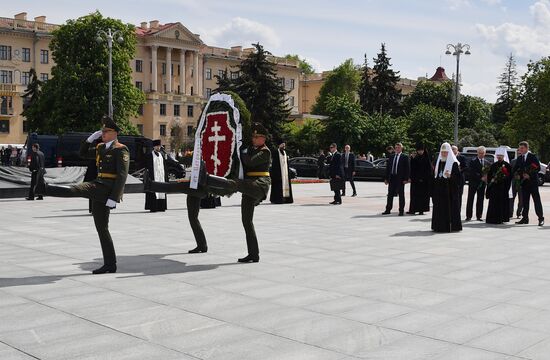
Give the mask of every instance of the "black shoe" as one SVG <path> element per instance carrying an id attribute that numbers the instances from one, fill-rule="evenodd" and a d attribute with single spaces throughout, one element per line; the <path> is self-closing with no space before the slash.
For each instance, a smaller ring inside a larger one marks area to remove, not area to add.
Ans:
<path id="1" fill-rule="evenodd" d="M 357 193 L 353 193 L 352 196 L 352 197 L 356 197 L 357 195 Z"/>
<path id="2" fill-rule="evenodd" d="M 411 211 L 407 211 L 409 212 L 406 212 L 406 214 L 411 215 L 415 215 L 416 213 Z"/>
<path id="3" fill-rule="evenodd" d="M 477 221 L 484 221 L 480 218 L 477 218 Z"/>
<path id="4" fill-rule="evenodd" d="M 386 210 L 386 211 L 383 212 L 382 215 L 387 215 L 391 214 L 391 212 Z"/>
<path id="5" fill-rule="evenodd" d="M 419 212 L 419 215 L 424 215 L 424 212 Z"/>
<path id="6" fill-rule="evenodd" d="M 92 271 L 93 274 L 116 273 L 117 269 L 117 266 L 115 265 L 103 265 L 103 266 L 99 268 Z"/>
<path id="7" fill-rule="evenodd" d="M 238 259 L 238 262 L 241 263 L 255 263 L 259 262 L 259 256 L 255 256 L 247 255 L 246 257 Z"/>
<path id="8" fill-rule="evenodd" d="M 28 200 L 32 201 L 36 199 L 33 198 L 28 197 L 24 199 Z"/>
<path id="9" fill-rule="evenodd" d="M 328 203 L 330 204 L 335 205 L 340 205 L 341 203 L 342 202 L 334 201 L 332 202 Z"/>
<path id="10" fill-rule="evenodd" d="M 529 219 L 527 218 L 523 218 L 519 221 L 515 223 L 518 224 L 527 224 L 529 223 Z"/>
<path id="11" fill-rule="evenodd" d="M 468 217 L 464 220 L 467 221 L 471 221 L 471 217 Z"/>
<path id="12" fill-rule="evenodd" d="M 198 253 L 205 253 L 207 252 L 207 248 L 203 248 L 197 247 L 193 249 L 188 251 L 189 254 Z"/>
<path id="13" fill-rule="evenodd" d="M 42 196 L 38 196 L 36 200 L 43 200 L 43 197 Z"/>
<path id="14" fill-rule="evenodd" d="M 341 196 L 346 196 L 346 194 L 344 193 L 342 193 Z"/>
<path id="15" fill-rule="evenodd" d="M 404 212 L 400 211 L 402 212 L 399 212 L 398 216 L 404 216 Z"/>
<path id="16" fill-rule="evenodd" d="M 544 218 L 539 218 L 538 226 L 543 226 L 544 224 Z"/>

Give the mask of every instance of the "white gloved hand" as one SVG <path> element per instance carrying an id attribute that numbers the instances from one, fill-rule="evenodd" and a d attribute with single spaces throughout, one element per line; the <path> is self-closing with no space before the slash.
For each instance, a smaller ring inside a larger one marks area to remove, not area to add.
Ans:
<path id="1" fill-rule="evenodd" d="M 117 204 L 114 200 L 110 199 L 108 199 L 106 203 L 106 206 L 110 208 L 111 209 L 112 209 L 116 208 L 116 204 Z"/>
<path id="2" fill-rule="evenodd" d="M 99 139 L 102 135 L 102 131 L 100 130 L 98 130 L 88 137 L 86 141 L 89 143 L 93 143 L 95 140 Z"/>

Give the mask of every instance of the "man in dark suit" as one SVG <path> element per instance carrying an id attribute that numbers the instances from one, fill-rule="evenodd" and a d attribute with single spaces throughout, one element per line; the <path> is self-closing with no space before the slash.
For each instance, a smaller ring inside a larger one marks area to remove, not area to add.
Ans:
<path id="1" fill-rule="evenodd" d="M 337 150 L 337 146 L 334 142 L 330 146 L 330 157 L 329 170 L 330 182 L 331 190 L 334 191 L 334 201 L 329 204 L 338 205 L 342 204 L 341 193 L 344 183 L 344 179 L 345 177 L 343 163 L 341 155 Z"/>
<path id="2" fill-rule="evenodd" d="M 393 198 L 398 195 L 399 197 L 399 216 L 404 216 L 405 200 L 405 193 L 404 188 L 405 184 L 409 182 L 410 172 L 410 165 L 408 156 L 402 153 L 403 149 L 403 145 L 400 142 L 394 145 L 394 154 L 391 155 L 387 163 L 386 172 L 385 184 L 388 185 L 388 190 L 386 210 L 381 214 L 385 215 L 390 214 L 393 206 Z"/>
<path id="3" fill-rule="evenodd" d="M 529 145 L 527 141 L 521 141 L 519 145 L 518 151 L 520 155 L 517 160 L 513 169 L 514 176 L 520 183 L 520 190 L 522 194 L 523 206 L 522 215 L 522 219 L 515 224 L 529 224 L 529 211 L 530 199 L 532 196 L 534 202 L 535 210 L 539 220 L 538 225 L 543 227 L 544 223 L 543 209 L 538 188 L 538 173 L 540 170 L 540 163 L 537 157 L 529 151 Z"/>
<path id="4" fill-rule="evenodd" d="M 342 196 L 345 196 L 345 188 L 346 186 L 345 181 L 349 181 L 353 191 L 352 197 L 357 196 L 356 190 L 354 182 L 355 170 L 355 157 L 354 153 L 351 153 L 351 149 L 350 145 L 345 145 L 345 150 L 343 154 L 342 154 L 345 178 L 344 182 L 344 187 L 342 192 Z"/>
<path id="5" fill-rule="evenodd" d="M 41 175 L 41 173 L 45 172 L 44 168 L 45 160 L 44 154 L 40 151 L 40 147 L 38 143 L 32 145 L 31 161 L 29 167 L 30 172 L 31 170 L 31 184 L 28 197 L 25 199 L 30 200 L 35 200 L 35 189 L 37 182 L 37 177 Z M 36 200 L 43 200 L 42 195 L 38 195 Z"/>
<path id="6" fill-rule="evenodd" d="M 485 169 L 490 165 L 485 157 L 486 153 L 485 147 L 481 146 L 477 150 L 477 157 L 471 160 L 468 165 L 469 177 L 467 202 L 466 215 L 466 221 L 470 221 L 472 218 L 474 197 L 477 196 L 476 207 L 476 217 L 478 221 L 482 221 L 483 208 L 485 195 L 487 176 L 487 172 Z"/>

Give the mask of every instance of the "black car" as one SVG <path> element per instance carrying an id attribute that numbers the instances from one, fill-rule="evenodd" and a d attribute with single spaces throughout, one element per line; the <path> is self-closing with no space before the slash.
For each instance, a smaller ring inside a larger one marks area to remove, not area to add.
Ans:
<path id="1" fill-rule="evenodd" d="M 288 163 L 290 167 L 295 170 L 298 177 L 311 177 L 318 178 L 318 171 L 317 158 L 311 157 L 296 157 L 290 159 Z M 325 164 L 322 178 L 327 178 L 328 169 L 328 166 L 329 165 Z"/>
<path id="2" fill-rule="evenodd" d="M 355 162 L 355 179 L 374 180 L 384 180 L 386 171 L 386 159 L 383 159 L 376 164 L 366 160 L 361 160 L 357 159 Z"/>

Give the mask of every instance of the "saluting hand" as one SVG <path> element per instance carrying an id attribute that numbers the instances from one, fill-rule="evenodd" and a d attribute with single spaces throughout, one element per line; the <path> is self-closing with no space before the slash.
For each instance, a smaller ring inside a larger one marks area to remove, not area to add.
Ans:
<path id="1" fill-rule="evenodd" d="M 89 143 L 93 143 L 95 140 L 99 139 L 102 135 L 102 130 L 99 130 L 90 135 L 86 141 Z"/>

